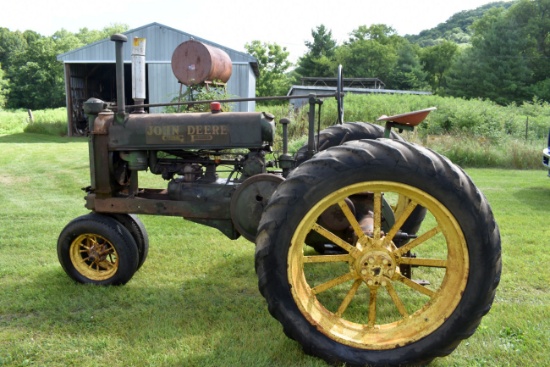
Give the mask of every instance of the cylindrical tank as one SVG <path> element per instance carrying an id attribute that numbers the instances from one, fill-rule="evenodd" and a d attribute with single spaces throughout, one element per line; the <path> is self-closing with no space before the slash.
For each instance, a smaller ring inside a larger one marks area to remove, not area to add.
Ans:
<path id="1" fill-rule="evenodd" d="M 180 44 L 174 51 L 172 57 L 171 64 L 173 72 L 179 82 L 187 86 L 200 84 L 206 81 L 220 81 L 224 83 L 228 81 L 231 75 L 232 69 L 231 59 L 227 53 L 217 48 L 202 43 L 195 40 L 189 40 Z"/>

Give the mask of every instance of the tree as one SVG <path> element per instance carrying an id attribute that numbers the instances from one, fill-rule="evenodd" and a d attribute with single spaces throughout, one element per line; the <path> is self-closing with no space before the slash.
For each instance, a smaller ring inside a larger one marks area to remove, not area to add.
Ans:
<path id="1" fill-rule="evenodd" d="M 299 76 L 318 77 L 333 77 L 336 73 L 336 64 L 334 60 L 335 50 L 338 43 L 332 37 L 332 32 L 323 25 L 319 25 L 316 29 L 312 29 L 311 33 L 313 40 L 312 42 L 306 40 L 305 44 L 308 49 L 305 55 L 299 58 L 296 72 Z"/>
<path id="2" fill-rule="evenodd" d="M 0 63 L 6 71 L 10 66 L 14 58 L 15 57 L 25 51 L 27 46 L 27 42 L 23 34 L 19 31 L 13 32 L 6 28 L 0 28 Z"/>
<path id="3" fill-rule="evenodd" d="M 420 51 L 419 47 L 406 41 L 397 46 L 397 58 L 396 65 L 387 82 L 393 89 L 406 90 L 422 90 L 427 88 L 426 77 L 426 73 L 422 68 L 419 56 Z"/>
<path id="4" fill-rule="evenodd" d="M 63 78 L 63 66 L 56 60 L 57 50 L 54 42 L 51 38 L 41 37 L 33 40 L 29 43 L 27 49 L 20 56 L 16 58 L 8 71 L 11 82 L 11 88 L 9 96 L 8 106 L 12 108 L 21 108 L 40 109 L 63 106 L 65 102 Z"/>
<path id="5" fill-rule="evenodd" d="M 57 55 L 99 40 L 107 38 L 112 34 L 126 31 L 129 26 L 122 24 L 115 24 L 98 31 L 90 31 L 86 28 L 81 29 L 78 33 L 74 34 L 63 29 L 56 32 L 50 37 L 45 37 L 33 31 L 17 32 L 11 32 L 4 28 L 0 28 L 0 62 L 6 72 L 5 78 L 9 80 L 10 87 L 6 105 L 11 108 L 25 108 L 38 109 L 59 107 L 65 104 L 64 76 L 63 65 L 57 59 Z"/>
<path id="6" fill-rule="evenodd" d="M 292 64 L 288 60 L 289 52 L 287 52 L 285 47 L 282 47 L 275 43 L 265 43 L 255 40 L 250 43 L 245 44 L 246 51 L 258 60 L 259 74 L 256 84 L 257 95 L 261 97 L 265 96 L 282 95 L 286 95 L 291 84 L 290 78 L 286 73 Z"/>
<path id="7" fill-rule="evenodd" d="M 442 93 L 447 86 L 446 79 L 447 72 L 451 67 L 458 52 L 458 45 L 450 41 L 443 41 L 436 45 L 424 48 L 421 53 L 420 58 L 424 70 L 427 74 L 427 80 L 431 87 L 433 92 L 438 93 Z"/>
<path id="8" fill-rule="evenodd" d="M 9 82 L 8 80 L 4 78 L 5 73 L 3 69 L 2 70 L 2 66 L 0 63 L 0 109 L 4 108 L 6 104 L 6 97 L 9 92 Z"/>
<path id="9" fill-rule="evenodd" d="M 550 13 L 550 0 L 520 0 L 507 11 L 500 9 L 494 9 L 488 12 L 473 25 L 472 47 L 464 52 L 450 70 L 449 75 L 448 93 L 452 95 L 470 98 L 488 98 L 500 104 L 505 104 L 533 99 L 535 90 L 540 93 L 546 93 L 547 89 L 545 81 L 550 75 L 548 69 L 550 65 L 547 60 L 550 55 L 550 47 L 544 46 L 550 30 L 550 22 L 546 21 Z M 542 97 L 549 98 L 550 94 Z M 544 66 L 541 70 L 540 65 Z"/>
<path id="10" fill-rule="evenodd" d="M 363 25 L 352 31 L 349 40 L 335 50 L 335 64 L 342 64 L 347 77 L 358 78 L 379 78 L 384 82 L 387 88 L 408 90 L 415 89 L 426 89 L 425 74 L 420 64 L 419 53 L 420 48 L 398 35 L 393 28 L 383 24 L 376 24 L 368 27 Z"/>

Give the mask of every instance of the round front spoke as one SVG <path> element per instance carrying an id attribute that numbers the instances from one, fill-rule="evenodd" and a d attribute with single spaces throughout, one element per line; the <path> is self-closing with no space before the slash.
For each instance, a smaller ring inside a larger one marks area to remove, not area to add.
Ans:
<path id="1" fill-rule="evenodd" d="M 69 251 L 70 256 L 77 271 L 90 279 L 101 280 L 111 276 L 118 270 L 118 257 L 113 245 L 107 240 L 99 235 L 91 234 L 82 234 L 75 239 L 70 246 Z"/>

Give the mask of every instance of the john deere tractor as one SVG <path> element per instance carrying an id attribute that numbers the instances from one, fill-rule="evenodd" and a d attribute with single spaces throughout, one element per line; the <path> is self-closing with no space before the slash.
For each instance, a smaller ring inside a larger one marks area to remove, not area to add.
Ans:
<path id="1" fill-rule="evenodd" d="M 406 142 L 396 132 L 415 128 L 432 109 L 382 117 L 378 123 L 344 122 L 342 69 L 338 71 L 336 92 L 323 95 L 309 95 L 309 130 L 307 143 L 296 152 L 288 152 L 287 118 L 277 122 L 269 112 L 222 112 L 217 102 L 211 104 L 211 112 L 162 114 L 132 113 L 134 106 L 125 106 L 122 49 L 127 37 L 114 34 L 117 62 L 119 96 L 116 105 L 90 98 L 83 106 L 88 119 L 90 184 L 86 189 L 85 206 L 90 212 L 69 222 L 59 236 L 57 251 L 62 268 L 76 282 L 100 285 L 119 285 L 127 283 L 146 260 L 150 240 L 138 215 L 176 216 L 218 229 L 231 240 L 242 236 L 255 244 L 255 265 L 260 291 L 272 316 L 280 322 L 286 335 L 302 345 L 305 352 L 333 363 L 344 363 L 348 366 L 394 366 L 421 365 L 452 352 L 462 340 L 472 335 L 491 306 L 501 273 L 500 233 L 488 202 L 465 172 L 446 158 L 426 148 Z M 315 119 L 320 99 L 337 99 L 339 122 L 319 132 Z M 147 171 L 160 176 L 168 183 L 160 188 L 143 188 L 139 183 L 139 176 Z M 282 151 L 273 153 L 276 122 L 282 125 Z M 230 167 L 228 174 L 219 174 L 220 167 Z"/>

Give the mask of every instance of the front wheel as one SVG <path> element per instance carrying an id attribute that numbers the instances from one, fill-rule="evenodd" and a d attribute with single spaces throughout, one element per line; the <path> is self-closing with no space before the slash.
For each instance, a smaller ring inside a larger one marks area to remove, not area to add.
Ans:
<path id="1" fill-rule="evenodd" d="M 57 251 L 59 260 L 64 270 L 71 278 L 80 283 L 102 285 L 117 285 L 124 284 L 129 281 L 137 270 L 139 258 L 138 247 L 132 235 L 124 225 L 112 217 L 95 213 L 91 213 L 72 220 L 63 230 L 58 239 Z"/>
<path id="2" fill-rule="evenodd" d="M 296 169 L 277 190 L 262 216 L 257 237 L 256 264 L 260 290 L 266 299 L 271 313 L 282 324 L 286 334 L 301 343 L 306 352 L 331 362 L 357 366 L 419 365 L 448 354 L 465 338 L 473 333 L 492 303 L 500 275 L 501 264 L 499 231 L 487 201 L 463 171 L 432 151 L 403 142 L 382 139 L 374 141 L 357 141 L 323 151 Z M 330 207 L 338 207 L 355 235 L 351 238 L 343 238 L 320 225 L 319 217 Z M 426 209 L 426 216 L 417 233 L 417 237 L 401 247 L 397 244 L 403 225 L 419 205 Z M 319 235 L 343 249 L 343 253 L 332 255 L 318 255 L 305 244 L 309 233 Z M 372 215 L 367 222 L 350 210 L 348 202 L 357 196 L 372 196 Z M 395 212 L 388 216 L 384 202 L 388 202 Z M 404 275 L 411 267 L 415 269 L 412 277 Z M 390 226 L 385 225 L 391 216 Z"/>

